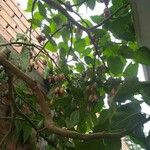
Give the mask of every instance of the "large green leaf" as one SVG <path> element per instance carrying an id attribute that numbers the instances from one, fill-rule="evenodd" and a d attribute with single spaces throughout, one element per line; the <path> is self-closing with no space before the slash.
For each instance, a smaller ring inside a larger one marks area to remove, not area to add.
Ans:
<path id="1" fill-rule="evenodd" d="M 139 87 L 140 85 L 137 78 L 130 78 L 128 79 L 121 84 L 118 90 L 116 96 L 115 94 L 114 100 L 118 102 L 123 102 L 128 99 L 129 99 L 133 96 L 134 96 L 135 93 L 139 91 Z"/>
<path id="2" fill-rule="evenodd" d="M 89 8 L 93 10 L 95 6 L 96 3 L 95 0 L 86 0 L 86 3 Z"/>
<path id="3" fill-rule="evenodd" d="M 91 16 L 91 18 L 93 22 L 98 24 L 104 20 L 104 17 L 99 15 L 94 15 L 96 16 Z"/>
<path id="4" fill-rule="evenodd" d="M 141 127 L 136 128 L 130 135 L 131 140 L 135 143 L 138 144 L 143 148 L 147 150 L 148 150 L 149 144 L 148 146 L 146 140 L 145 135 L 143 130 L 143 126 L 139 126 Z"/>
<path id="5" fill-rule="evenodd" d="M 46 13 L 47 14 L 45 6 L 39 1 L 38 0 L 37 6 L 38 4 L 39 13 L 44 17 L 46 17 Z"/>
<path id="6" fill-rule="evenodd" d="M 134 55 L 136 61 L 139 63 L 146 65 L 150 65 L 150 49 L 149 49 L 145 47 L 143 47 L 139 48 L 139 50 L 135 53 L 135 57 Z"/>
<path id="7" fill-rule="evenodd" d="M 130 58 L 128 59 L 133 58 L 134 54 L 133 48 L 132 50 L 130 47 L 129 47 L 125 45 L 121 46 L 120 45 L 118 52 L 120 53 L 118 54 L 125 58 Z"/>
<path id="8" fill-rule="evenodd" d="M 110 70 L 113 74 L 117 76 L 117 75 L 121 74 L 124 68 L 125 64 L 120 57 L 116 56 L 112 57 L 109 57 L 107 60 L 108 66 Z"/>
<path id="9" fill-rule="evenodd" d="M 57 14 L 53 16 L 53 20 L 56 24 L 58 28 L 62 26 L 64 23 L 65 25 L 67 21 L 65 16 L 59 13 L 60 14 Z"/>
<path id="10" fill-rule="evenodd" d="M 75 150 L 87 150 L 85 149 L 90 150 L 101 150 L 99 149 L 106 150 L 120 150 L 121 148 L 121 140 L 118 138 L 113 138 L 115 139 L 97 140 L 92 141 L 80 142 L 76 142 L 75 145 Z"/>
<path id="11" fill-rule="evenodd" d="M 52 52 L 56 52 L 58 50 L 55 42 L 54 41 L 50 41 L 46 44 L 45 48 Z"/>
<path id="12" fill-rule="evenodd" d="M 116 18 L 107 22 L 106 24 L 105 22 L 104 28 L 105 28 L 111 31 L 115 38 L 116 38 L 128 41 L 134 41 L 135 39 L 135 34 L 131 18 L 131 14 L 127 13 L 126 15 L 119 17 Z"/>
<path id="13" fill-rule="evenodd" d="M 78 124 L 80 115 L 79 111 L 75 111 L 71 113 L 70 118 L 67 123 L 67 127 L 70 128 L 71 128 Z"/>
<path id="14" fill-rule="evenodd" d="M 74 44 L 74 49 L 80 53 L 80 52 L 84 51 L 86 44 L 84 39 L 81 39 L 77 40 Z"/>
<path id="15" fill-rule="evenodd" d="M 76 70 L 81 73 L 85 70 L 85 68 L 83 64 L 84 63 L 76 63 Z"/>
<path id="16" fill-rule="evenodd" d="M 144 102 L 150 106 L 150 84 L 145 84 L 144 86 L 143 84 L 140 90 L 140 94 L 142 95 L 142 100 L 143 98 Z"/>
<path id="17" fill-rule="evenodd" d="M 23 143 L 25 143 L 29 138 L 31 136 L 32 130 L 31 126 L 26 122 L 25 121 L 22 125 L 23 133 Z"/>
<path id="18" fill-rule="evenodd" d="M 123 74 L 125 78 L 129 77 L 128 78 L 132 77 L 136 77 L 138 72 L 138 64 L 134 64 L 130 63 L 126 68 Z"/>
<path id="19" fill-rule="evenodd" d="M 27 12 L 31 12 L 32 10 L 32 5 L 34 0 L 28 0 L 27 5 L 27 7 L 25 11 Z M 37 4 L 36 2 L 34 9 L 35 10 L 37 6 Z"/>
<path id="20" fill-rule="evenodd" d="M 29 66 L 30 60 L 30 51 L 29 47 L 24 46 L 22 49 L 21 53 L 19 55 L 15 53 L 12 54 L 11 57 L 13 63 L 17 66 L 24 71 L 27 71 Z"/>

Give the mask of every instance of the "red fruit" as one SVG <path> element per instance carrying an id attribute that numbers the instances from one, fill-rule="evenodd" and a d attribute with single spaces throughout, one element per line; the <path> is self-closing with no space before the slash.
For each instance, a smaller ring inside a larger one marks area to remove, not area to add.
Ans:
<path id="1" fill-rule="evenodd" d="M 104 14 L 105 18 L 108 18 L 110 16 L 110 12 L 109 8 L 106 7 L 104 10 Z"/>
<path id="2" fill-rule="evenodd" d="M 59 81 L 59 77 L 57 76 L 55 76 L 54 79 L 55 82 L 58 82 Z"/>
<path id="3" fill-rule="evenodd" d="M 46 40 L 45 36 L 41 35 L 38 35 L 36 38 L 39 43 L 40 43 Z"/>
<path id="4" fill-rule="evenodd" d="M 94 83 L 91 87 L 91 89 L 90 87 L 91 92 L 95 92 L 96 90 L 96 84 Z"/>
<path id="5" fill-rule="evenodd" d="M 105 7 L 107 7 L 110 1 L 111 0 L 103 0 L 105 5 L 107 6 Z"/>
<path id="6" fill-rule="evenodd" d="M 97 102 L 98 98 L 99 97 L 95 94 L 94 96 L 93 94 L 93 101 Z"/>
<path id="7" fill-rule="evenodd" d="M 89 97 L 89 101 L 92 102 L 93 102 L 93 95 L 90 95 Z"/>

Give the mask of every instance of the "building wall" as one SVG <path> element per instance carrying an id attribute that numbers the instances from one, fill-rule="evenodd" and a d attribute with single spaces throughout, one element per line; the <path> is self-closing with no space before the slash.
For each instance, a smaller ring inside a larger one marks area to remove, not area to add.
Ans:
<path id="1" fill-rule="evenodd" d="M 6 42 L 11 42 L 14 38 L 15 40 L 18 33 L 22 34 L 26 34 L 29 38 L 29 34 L 30 24 L 27 19 L 24 13 L 19 4 L 16 0 L 0 0 L 0 36 L 4 38 Z M 36 37 L 41 33 L 39 29 L 35 29 L 37 30 L 32 30 L 31 38 L 33 43 L 38 44 Z M 43 67 L 39 61 L 38 60 L 39 67 L 36 67 L 36 68 L 41 75 L 43 72 Z M 20 47 L 12 45 L 13 49 L 19 53 L 21 52 L 22 47 Z M 36 49 L 34 49 L 37 54 L 38 50 Z"/>

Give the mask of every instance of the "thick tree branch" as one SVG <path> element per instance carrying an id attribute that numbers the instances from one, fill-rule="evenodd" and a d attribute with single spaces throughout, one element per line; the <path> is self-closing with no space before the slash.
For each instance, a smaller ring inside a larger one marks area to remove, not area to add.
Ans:
<path id="1" fill-rule="evenodd" d="M 39 88 L 36 82 L 37 81 L 35 81 L 27 75 L 12 64 L 6 59 L 2 53 L 0 53 L 0 64 L 4 66 L 4 68 L 8 70 L 13 74 L 15 75 L 19 78 L 26 82 L 30 87 L 33 91 L 37 99 L 38 103 L 41 107 L 41 110 L 44 115 L 46 118 L 47 119 L 51 122 L 52 125 L 53 123 L 49 108 L 46 102 L 45 103 L 45 98 L 42 92 Z"/>

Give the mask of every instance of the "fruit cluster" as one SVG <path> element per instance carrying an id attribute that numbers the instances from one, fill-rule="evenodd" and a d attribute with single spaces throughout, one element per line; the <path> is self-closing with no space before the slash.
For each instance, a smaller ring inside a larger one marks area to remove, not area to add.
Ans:
<path id="1" fill-rule="evenodd" d="M 57 75 L 53 75 L 48 77 L 49 82 L 54 83 L 55 82 L 56 83 L 62 81 L 66 80 L 65 79 L 65 78 L 64 74 L 61 74 Z"/>
<path id="2" fill-rule="evenodd" d="M 97 87 L 95 82 L 94 84 L 90 85 L 89 84 L 86 88 L 86 90 L 89 94 L 88 100 L 91 102 L 97 102 L 98 101 L 98 97 L 96 93 L 97 89 L 96 91 Z"/>

